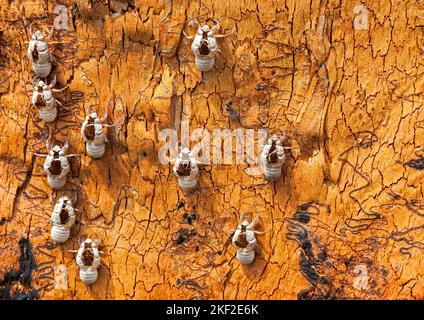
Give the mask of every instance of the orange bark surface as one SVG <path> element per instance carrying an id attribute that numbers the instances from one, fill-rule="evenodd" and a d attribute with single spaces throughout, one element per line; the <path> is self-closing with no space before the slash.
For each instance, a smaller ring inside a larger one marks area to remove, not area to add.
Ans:
<path id="1" fill-rule="evenodd" d="M 0 0 L 0 293 L 3 299 L 27 294 L 44 299 L 292 299 L 305 298 L 422 299 L 424 295 L 424 206 L 421 148 L 424 143 L 422 100 L 424 85 L 423 47 L 424 7 L 423 1 L 364 1 L 362 6 L 356 1 L 274 0 L 190 1 L 186 0 L 78 1 Z M 159 164 L 160 130 L 173 127 L 179 132 L 184 121 L 189 121 L 190 131 L 200 127 L 212 133 L 215 128 L 267 130 L 272 133 L 289 135 L 285 144 L 296 148 L 287 151 L 281 177 L 276 183 L 245 173 L 252 163 L 200 165 L 199 186 L 194 192 L 184 193 L 179 187 L 171 166 Z M 56 61 L 57 88 L 70 87 L 55 97 L 64 103 L 55 122 L 46 125 L 31 104 L 33 71 L 26 52 L 32 29 L 49 33 L 58 17 L 55 6 L 64 4 L 68 18 L 66 30 L 54 29 L 49 44 Z M 204 24 L 207 18 L 219 19 L 222 34 L 235 33 L 218 41 L 220 51 L 213 70 L 203 73 L 196 68 L 190 42 L 181 34 L 195 35 L 188 23 L 194 17 Z M 47 184 L 42 159 L 32 153 L 46 153 L 46 139 L 70 144 L 70 152 L 84 155 L 71 160 L 72 172 L 64 189 L 53 193 Z M 269 231 L 257 237 L 259 245 L 254 262 L 248 266 L 240 265 L 230 239 L 242 212 L 261 215 L 258 230 Z M 108 108 L 109 122 L 121 125 L 109 130 L 105 156 L 95 161 L 86 155 L 80 128 L 89 108 L 103 115 Z M 67 243 L 50 247 L 50 217 L 55 199 L 64 194 L 76 195 L 77 221 Z M 85 236 L 101 239 L 102 261 L 98 281 L 88 287 L 81 282 L 73 251 L 79 248 L 78 240 Z M 30 277 L 10 277 L 10 270 Z M 232 101 L 232 113 L 225 107 Z"/>

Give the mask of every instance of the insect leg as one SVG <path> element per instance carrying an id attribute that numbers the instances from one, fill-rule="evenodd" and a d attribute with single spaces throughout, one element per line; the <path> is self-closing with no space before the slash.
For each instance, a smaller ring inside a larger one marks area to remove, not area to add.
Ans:
<path id="1" fill-rule="evenodd" d="M 235 32 L 235 30 L 232 30 L 232 31 L 226 34 L 218 35 L 214 35 L 214 37 L 218 39 L 220 38 L 224 38 L 234 34 Z"/>
<path id="2" fill-rule="evenodd" d="M 61 92 L 68 88 L 69 86 L 69 84 L 66 85 L 66 86 L 61 89 L 53 89 L 50 91 L 55 92 Z"/>
<path id="3" fill-rule="evenodd" d="M 47 157 L 47 155 L 43 154 L 33 153 L 34 156 L 43 157 Z"/>
<path id="4" fill-rule="evenodd" d="M 194 38 L 194 36 L 189 36 L 186 34 L 184 30 L 182 32 L 186 39 L 191 40 L 195 39 Z"/>

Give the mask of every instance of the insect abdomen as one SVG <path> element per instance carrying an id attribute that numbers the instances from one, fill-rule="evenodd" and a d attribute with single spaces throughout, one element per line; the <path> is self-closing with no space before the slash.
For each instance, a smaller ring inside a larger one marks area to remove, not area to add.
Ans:
<path id="1" fill-rule="evenodd" d="M 54 225 L 53 224 L 51 231 L 51 236 L 52 240 L 58 243 L 63 243 L 67 241 L 69 237 L 70 233 L 70 229 L 62 226 Z"/>
<path id="2" fill-rule="evenodd" d="M 189 191 L 196 187 L 197 181 L 197 180 L 195 177 L 187 176 L 181 176 L 178 178 L 179 186 L 185 191 Z"/>
<path id="3" fill-rule="evenodd" d="M 237 252 L 237 259 L 241 262 L 239 263 L 244 264 L 246 265 L 252 263 L 255 257 L 255 251 L 253 250 L 238 249 Z"/>
<path id="4" fill-rule="evenodd" d="M 266 163 L 264 166 L 264 175 L 266 179 L 270 181 L 274 181 L 278 180 L 281 175 L 281 170 L 282 164 L 278 164 L 270 165 Z"/>
<path id="5" fill-rule="evenodd" d="M 54 176 L 50 175 L 48 175 L 48 183 L 51 188 L 55 189 L 59 189 L 63 187 L 66 183 L 66 181 L 67 179 L 65 175 L 63 178 L 58 178 Z"/>
<path id="6" fill-rule="evenodd" d="M 101 144 L 95 144 L 92 142 L 87 141 L 86 143 L 86 147 L 87 153 L 88 155 L 95 159 L 99 158 L 103 156 L 105 152 L 105 143 Z"/>
<path id="7" fill-rule="evenodd" d="M 195 61 L 196 65 L 199 69 L 200 70 L 206 72 L 206 71 L 210 71 L 213 67 L 215 63 L 215 57 L 213 56 L 198 56 L 196 55 L 195 57 Z"/>
<path id="8" fill-rule="evenodd" d="M 52 67 L 50 62 L 40 63 L 33 62 L 33 63 L 32 67 L 34 72 L 38 77 L 45 78 L 49 76 Z"/>
<path id="9" fill-rule="evenodd" d="M 80 269 L 80 278 L 83 283 L 87 285 L 91 285 L 92 284 L 97 280 L 98 276 L 98 270 L 91 267 L 85 267 Z"/>
<path id="10" fill-rule="evenodd" d="M 39 110 L 39 114 L 41 119 L 46 122 L 52 122 L 56 119 L 57 115 L 57 108 L 55 107 L 51 108 L 40 108 Z"/>

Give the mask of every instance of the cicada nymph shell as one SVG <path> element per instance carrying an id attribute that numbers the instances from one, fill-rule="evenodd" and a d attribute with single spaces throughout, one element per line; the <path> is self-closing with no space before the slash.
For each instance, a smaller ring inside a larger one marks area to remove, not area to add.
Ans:
<path id="1" fill-rule="evenodd" d="M 85 142 L 86 146 L 86 150 L 88 155 L 95 159 L 101 158 L 105 152 L 105 144 L 107 140 L 106 136 L 103 131 L 103 126 L 101 120 L 98 118 L 97 113 L 91 113 L 86 117 L 84 121 L 81 129 L 81 133 Z"/>
<path id="2" fill-rule="evenodd" d="M 47 43 L 44 39 L 44 37 L 40 31 L 36 31 L 32 36 L 32 38 L 29 43 L 27 54 L 28 58 L 32 61 L 32 68 L 37 77 L 43 78 L 47 78 L 50 74 L 52 69 L 52 57 Z"/>
<path id="3" fill-rule="evenodd" d="M 60 189 L 65 185 L 67 180 L 67 176 L 70 171 L 70 164 L 65 154 L 67 148 L 67 144 L 62 148 L 57 145 L 50 149 L 45 161 L 44 165 L 44 169 L 47 175 L 48 183 L 51 188 L 56 189 Z"/>
<path id="4" fill-rule="evenodd" d="M 98 276 L 98 269 L 100 266 L 100 253 L 98 249 L 98 245 L 100 242 L 100 240 L 93 241 L 89 238 L 82 242 L 79 249 L 77 253 L 76 260 L 77 264 L 80 269 L 80 278 L 83 283 L 87 285 L 91 285 L 97 280 Z"/>
<path id="5" fill-rule="evenodd" d="M 255 257 L 255 251 L 257 244 L 254 228 L 258 218 L 251 222 L 245 217 L 245 214 L 243 214 L 240 220 L 240 224 L 238 225 L 237 229 L 234 233 L 232 240 L 233 245 L 237 248 L 237 252 L 236 256 L 240 263 L 246 265 L 251 264 Z"/>
<path id="6" fill-rule="evenodd" d="M 56 78 L 48 86 L 44 81 L 40 79 L 35 79 L 34 84 L 34 90 L 32 98 L 32 104 L 37 108 L 39 112 L 40 118 L 46 122 L 52 122 L 56 119 L 58 112 L 57 105 L 61 103 L 54 97 L 53 93 L 58 92 L 65 90 L 68 86 L 61 89 L 52 89 L 56 83 Z"/>
<path id="7" fill-rule="evenodd" d="M 192 20 L 189 25 L 196 28 L 197 32 L 195 36 L 188 36 L 184 34 L 188 40 L 193 40 L 191 48 L 195 56 L 195 63 L 199 70 L 206 72 L 211 70 L 215 63 L 215 57 L 219 50 L 216 39 L 218 38 L 222 38 L 231 34 L 223 35 L 219 35 L 217 34 L 220 28 L 220 24 L 218 20 L 207 19 L 214 22 L 214 24 L 211 28 L 207 23 L 201 27 L 197 20 Z"/>
<path id="8" fill-rule="evenodd" d="M 193 155 L 188 148 L 184 148 L 179 154 L 179 155 L 175 162 L 173 170 L 174 173 L 178 179 L 179 186 L 185 191 L 190 191 L 196 187 L 199 170 L 197 161 Z"/>
<path id="9" fill-rule="evenodd" d="M 69 198 L 65 196 L 60 198 L 56 204 L 53 211 L 51 218 L 52 227 L 51 230 L 51 237 L 53 241 L 59 243 L 63 243 L 67 241 L 69 237 L 71 228 L 75 222 L 75 214 L 72 202 Z"/>
<path id="10" fill-rule="evenodd" d="M 261 153 L 260 158 L 262 163 L 264 167 L 264 173 L 265 179 L 270 181 L 274 181 L 278 180 L 281 175 L 281 169 L 286 159 L 284 148 L 280 139 L 274 134 L 267 142 L 264 146 Z"/>

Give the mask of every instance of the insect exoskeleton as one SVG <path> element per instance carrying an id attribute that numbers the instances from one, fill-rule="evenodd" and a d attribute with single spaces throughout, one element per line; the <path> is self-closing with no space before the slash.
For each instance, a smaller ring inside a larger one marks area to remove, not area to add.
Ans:
<path id="1" fill-rule="evenodd" d="M 199 172 L 198 163 L 195 157 L 188 148 L 183 148 L 175 162 L 173 169 L 174 173 L 178 179 L 179 186 L 185 191 L 189 191 L 196 187 L 197 183 L 197 179 Z"/>
<path id="2" fill-rule="evenodd" d="M 107 138 L 103 131 L 102 120 L 98 118 L 97 113 L 93 112 L 88 115 L 85 119 L 82 125 L 81 132 L 86 144 L 86 150 L 88 155 L 95 159 L 99 158 L 103 156 L 105 152 L 105 143 L 107 142 Z"/>
<path id="3" fill-rule="evenodd" d="M 76 262 L 80 270 L 80 278 L 83 283 L 87 285 L 93 284 L 97 280 L 98 276 L 98 269 L 100 266 L 100 250 L 99 252 L 98 247 L 100 240 L 93 241 L 89 238 L 83 241 L 80 245 L 76 258 Z"/>
<path id="4" fill-rule="evenodd" d="M 47 175 L 47 181 L 50 187 L 54 189 L 60 189 L 66 184 L 67 176 L 70 171 L 70 164 L 68 160 L 69 157 L 80 156 L 79 154 L 74 154 L 66 155 L 69 146 L 66 141 L 63 147 L 61 147 L 58 145 L 51 147 L 49 143 L 46 143 L 46 147 L 49 151 L 48 155 L 34 153 L 35 156 L 43 157 L 47 158 L 46 159 L 43 166 L 45 171 Z"/>
<path id="5" fill-rule="evenodd" d="M 32 62 L 32 68 L 34 72 L 37 76 L 41 78 L 45 78 L 49 76 L 52 68 L 52 57 L 49 51 L 48 45 L 43 36 L 41 31 L 36 31 L 32 36 L 32 38 L 29 43 L 28 51 L 27 52 L 28 57 Z"/>
<path id="6" fill-rule="evenodd" d="M 237 248 L 237 258 L 241 263 L 246 265 L 252 263 L 255 257 L 255 251 L 257 244 L 254 228 L 259 219 L 258 214 L 251 223 L 246 216 L 246 214 L 242 214 L 240 219 L 240 223 L 234 233 L 232 240 L 233 245 Z"/>
<path id="7" fill-rule="evenodd" d="M 40 118 L 46 122 L 51 122 L 55 120 L 57 116 L 57 105 L 61 104 L 53 95 L 54 92 L 60 92 L 66 89 L 68 86 L 61 89 L 52 89 L 56 83 L 56 77 L 48 86 L 43 80 L 37 79 L 34 80 L 34 90 L 32 98 L 32 104 L 37 108 L 39 112 Z"/>
<path id="8" fill-rule="evenodd" d="M 276 181 L 281 175 L 281 170 L 282 166 L 286 160 L 285 149 L 282 144 L 281 139 L 275 135 L 274 135 L 269 138 L 267 142 L 264 146 L 261 153 L 260 158 L 264 166 L 264 175 L 266 180 L 272 181 Z"/>
<path id="9" fill-rule="evenodd" d="M 59 243 L 63 243 L 67 241 L 69 237 L 71 228 L 75 222 L 75 214 L 72 202 L 67 196 L 64 196 L 59 199 L 56 204 L 52 213 L 51 218 L 52 227 L 51 230 L 51 237 L 53 241 Z"/>
<path id="10" fill-rule="evenodd" d="M 210 71 L 213 67 L 215 63 L 215 56 L 219 50 L 216 40 L 218 38 L 223 38 L 233 33 L 225 35 L 219 35 L 217 34 L 220 28 L 220 24 L 218 20 L 214 20 L 208 19 L 214 22 L 214 26 L 212 28 L 207 24 L 201 26 L 197 20 L 190 20 L 190 26 L 196 28 L 197 32 L 195 36 L 188 36 L 184 33 L 185 37 L 190 40 L 193 40 L 191 48 L 195 56 L 195 63 L 199 70 L 204 71 Z"/>
<path id="11" fill-rule="evenodd" d="M 66 145 L 62 148 L 56 144 L 54 147 L 50 149 L 47 157 L 44 164 L 44 169 L 47 174 L 49 186 L 54 189 L 60 189 L 66 184 L 67 176 L 70 171 L 70 165 L 65 153 L 69 147 Z"/>

